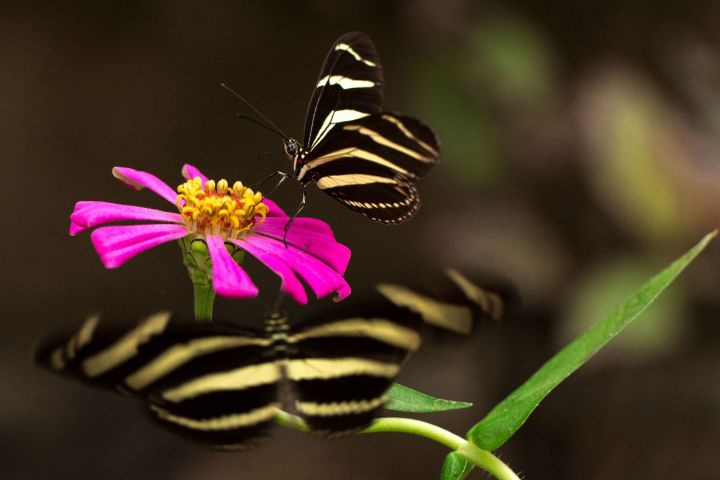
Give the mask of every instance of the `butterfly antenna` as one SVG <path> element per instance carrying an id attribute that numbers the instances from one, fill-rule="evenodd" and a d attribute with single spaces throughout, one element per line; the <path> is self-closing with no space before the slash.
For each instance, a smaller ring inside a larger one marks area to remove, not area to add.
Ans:
<path id="1" fill-rule="evenodd" d="M 276 131 L 276 130 L 269 126 L 251 117 L 237 113 L 236 116 L 239 119 L 248 121 L 269 131 L 273 133 L 280 133 Z"/>
<path id="2" fill-rule="evenodd" d="M 270 129 L 281 136 L 284 140 L 288 141 L 288 137 L 271 121 L 257 109 L 247 100 L 242 96 L 224 83 L 220 83 L 220 86 L 236 97 L 244 103 L 256 114 L 265 121 L 269 125 L 265 127 Z"/>

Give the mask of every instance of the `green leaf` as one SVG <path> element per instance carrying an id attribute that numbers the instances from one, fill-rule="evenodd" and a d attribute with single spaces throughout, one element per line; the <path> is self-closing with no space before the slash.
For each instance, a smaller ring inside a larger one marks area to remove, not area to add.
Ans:
<path id="1" fill-rule="evenodd" d="M 445 458 L 440 475 L 440 480 L 461 480 L 465 478 L 473 468 L 474 466 L 465 456 L 457 452 L 451 452 Z"/>
<path id="2" fill-rule="evenodd" d="M 686 342 L 689 332 L 690 323 L 686 321 L 688 315 L 686 287 L 678 283 L 667 290 L 649 306 L 642 316 L 648 320 L 634 321 L 621 334 L 594 357 L 592 367 L 610 366 L 620 360 L 626 364 L 652 361 L 674 352 Z M 626 299 L 627 294 L 643 283 L 655 273 L 657 266 L 651 266 L 647 260 L 636 256 L 621 256 L 606 260 L 600 265 L 588 270 L 585 275 L 576 281 L 559 325 L 559 338 L 563 339 L 563 343 L 568 342 L 592 326 L 596 319 L 597 312 L 607 312 Z"/>
<path id="3" fill-rule="evenodd" d="M 522 385 L 501 402 L 483 419 L 470 429 L 467 435 L 468 439 L 481 448 L 492 451 L 503 445 L 523 424 L 540 402 L 561 382 L 586 362 L 595 353 L 610 341 L 655 300 L 658 296 L 707 245 L 717 235 L 716 231 L 707 235 L 695 246 L 664 270 L 652 278 L 631 296 L 628 300 L 609 315 L 586 331 L 566 346 L 546 363 Z"/>
<path id="4" fill-rule="evenodd" d="M 471 407 L 472 403 L 448 400 L 437 398 L 407 387 L 395 383 L 388 392 L 388 397 L 389 401 L 385 404 L 385 409 L 403 412 L 424 413 L 437 412 L 461 409 Z"/>

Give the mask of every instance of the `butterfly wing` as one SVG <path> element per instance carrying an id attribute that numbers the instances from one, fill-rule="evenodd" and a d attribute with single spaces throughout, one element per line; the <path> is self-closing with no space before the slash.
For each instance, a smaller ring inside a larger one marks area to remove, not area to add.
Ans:
<path id="1" fill-rule="evenodd" d="M 437 278 L 433 275 L 434 288 L 412 288 L 404 284 L 385 282 L 376 285 L 376 289 L 379 294 L 397 308 L 409 310 L 419 316 L 423 324 L 439 329 L 460 334 L 469 334 L 477 322 L 484 320 L 498 321 L 507 317 L 508 312 L 512 312 L 519 301 L 516 291 L 509 282 L 494 275 L 471 279 L 455 269 L 446 269 L 444 281 L 436 282 Z"/>
<path id="2" fill-rule="evenodd" d="M 192 323 L 171 322 L 169 314 L 158 314 L 147 318 L 131 328 L 101 328 L 97 317 L 88 319 L 75 335 L 48 342 L 36 352 L 36 361 L 55 372 L 67 375 L 94 386 L 107 388 L 137 397 L 147 405 L 155 419 L 164 427 L 195 440 L 222 448 L 246 448 L 263 435 L 278 407 L 278 386 L 282 375 L 275 359 L 263 359 L 270 342 L 253 331 L 222 323 Z"/>
<path id="3" fill-rule="evenodd" d="M 338 306 L 324 316 L 316 316 L 311 320 L 301 324 L 287 338 L 289 356 L 284 373 L 290 384 L 292 408 L 314 432 L 332 436 L 356 431 L 367 426 L 380 412 L 386 402 L 386 394 L 409 355 L 420 346 L 421 339 L 420 332 L 426 325 L 461 334 L 468 334 L 477 320 L 484 317 L 499 318 L 502 314 L 503 298 L 498 292 L 474 282 L 455 270 L 448 270 L 448 275 L 451 285 L 443 285 L 441 292 L 425 293 L 401 284 L 380 284 L 377 288 L 379 295 L 368 302 Z"/>
<path id="4" fill-rule="evenodd" d="M 293 393 L 293 409 L 315 433 L 332 436 L 356 431 L 367 426 L 382 408 L 386 400 L 385 394 L 398 374 L 407 356 L 420 345 L 420 335 L 414 327 L 415 318 L 409 317 L 404 323 L 397 314 L 392 316 L 367 314 L 306 325 L 289 337 L 288 341 L 293 347 L 293 353 L 286 363 L 286 375 Z"/>
<path id="5" fill-rule="evenodd" d="M 335 124 L 355 119 L 381 111 L 383 100 L 383 73 L 379 58 L 373 43 L 367 35 L 359 32 L 351 32 L 340 37 L 333 45 L 327 54 L 311 97 L 306 115 L 303 143 L 308 150 L 312 150 L 333 128 Z"/>
<path id="6" fill-rule="evenodd" d="M 298 179 L 304 182 L 314 180 L 319 188 L 350 208 L 376 221 L 387 223 L 400 223 L 413 217 L 419 208 L 420 202 L 416 187 L 417 180 L 439 161 L 439 141 L 431 128 L 415 118 L 397 113 L 382 112 L 338 125 L 327 135 L 317 147 L 308 153 L 298 174 Z"/>

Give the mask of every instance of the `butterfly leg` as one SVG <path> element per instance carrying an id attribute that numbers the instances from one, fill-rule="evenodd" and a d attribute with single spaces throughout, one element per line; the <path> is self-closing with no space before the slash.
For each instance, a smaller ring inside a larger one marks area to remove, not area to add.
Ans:
<path id="1" fill-rule="evenodd" d="M 288 173 L 281 171 L 276 171 L 259 181 L 253 184 L 252 189 L 257 190 L 260 186 L 278 176 L 281 177 L 277 184 L 267 193 L 272 193 L 290 176 Z"/>
<path id="2" fill-rule="evenodd" d="M 287 236 L 290 226 L 302 211 L 305 207 L 307 202 L 307 197 L 306 184 L 299 182 L 301 186 L 302 190 L 302 196 L 300 204 L 295 212 L 285 225 L 284 230 L 283 242 L 286 248 L 288 247 L 287 240 Z"/>
<path id="3" fill-rule="evenodd" d="M 269 156 L 276 155 L 281 155 L 281 152 L 275 151 L 265 151 L 257 154 L 256 157 L 256 177 L 260 177 L 264 174 L 263 168 L 264 162 L 264 158 Z M 254 189 L 265 181 L 274 176 L 278 174 L 276 172 L 257 183 L 252 186 L 253 190 Z"/>

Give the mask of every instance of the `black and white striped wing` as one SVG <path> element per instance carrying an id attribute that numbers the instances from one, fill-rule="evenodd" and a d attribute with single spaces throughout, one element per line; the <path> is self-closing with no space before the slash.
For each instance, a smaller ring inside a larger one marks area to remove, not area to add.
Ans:
<path id="1" fill-rule="evenodd" d="M 318 320 L 300 327 L 294 332 L 288 332 L 283 318 L 278 334 L 261 334 L 224 323 L 171 323 L 169 314 L 156 314 L 129 328 L 102 328 L 97 317 L 88 319 L 76 333 L 50 342 L 35 354 L 38 362 L 56 372 L 70 376 L 94 386 L 106 388 L 141 399 L 161 426 L 191 439 L 225 449 L 249 448 L 264 436 L 278 408 L 289 407 L 300 415 L 313 431 L 326 435 L 353 431 L 368 425 L 385 403 L 385 394 L 409 353 L 417 348 L 420 342 L 419 334 L 412 328 L 413 314 L 407 325 L 400 323 L 401 318 L 361 317 L 332 321 Z M 281 383 L 289 383 L 290 396 L 283 398 Z"/>
<path id="2" fill-rule="evenodd" d="M 171 322 L 169 314 L 158 314 L 149 317 L 132 328 L 100 328 L 97 317 L 88 319 L 76 334 L 67 339 L 51 342 L 37 351 L 38 362 L 56 372 L 69 375 L 94 386 L 104 387 L 137 397 L 145 402 L 161 425 L 189 438 L 223 448 L 245 448 L 264 435 L 279 405 L 280 366 L 265 355 L 271 342 L 253 332 L 218 323 L 188 324 Z"/>
<path id="3" fill-rule="evenodd" d="M 306 115 L 303 145 L 310 151 L 339 123 L 353 120 L 381 111 L 383 100 L 383 73 L 379 58 L 373 43 L 367 35 L 359 32 L 351 32 L 340 37 L 331 48 L 327 55 L 312 94 Z"/>
<path id="4" fill-rule="evenodd" d="M 439 143 L 435 134 L 428 126 L 416 119 L 402 114 L 382 112 L 338 125 L 313 149 L 305 156 L 302 166 L 297 173 L 300 181 L 314 181 L 319 188 L 350 208 L 376 221 L 387 223 L 400 223 L 409 219 L 419 210 L 420 202 L 415 182 L 439 161 Z"/>
<path id="5" fill-rule="evenodd" d="M 460 334 L 470 334 L 476 322 L 482 319 L 498 321 L 506 316 L 508 308 L 517 301 L 517 296 L 511 286 L 497 278 L 480 282 L 472 280 L 455 269 L 447 269 L 445 275 L 449 281 L 441 282 L 441 289 L 430 292 L 414 289 L 402 284 L 382 283 L 375 286 L 380 295 L 398 309 L 405 309 L 419 316 L 423 324 Z"/>
<path id="6" fill-rule="evenodd" d="M 285 372 L 293 393 L 293 404 L 289 406 L 300 416 L 314 432 L 330 436 L 353 432 L 365 427 L 376 417 L 386 401 L 386 393 L 398 374 L 407 356 L 419 347 L 420 341 L 419 333 L 410 322 L 403 324 L 398 317 L 363 316 L 344 319 L 303 328 L 288 338 L 289 343 L 294 346 L 294 354 L 287 360 Z"/>

